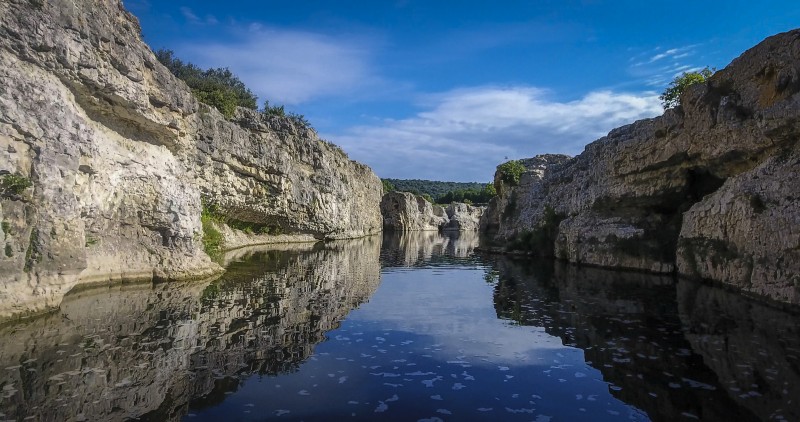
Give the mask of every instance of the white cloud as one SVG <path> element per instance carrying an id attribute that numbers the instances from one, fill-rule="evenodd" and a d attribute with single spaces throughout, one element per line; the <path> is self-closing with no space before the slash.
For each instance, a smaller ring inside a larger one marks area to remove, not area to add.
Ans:
<path id="1" fill-rule="evenodd" d="M 459 181 L 491 181 L 496 166 L 507 159 L 522 158 L 544 153 L 564 153 L 572 155 L 579 153 L 587 143 L 605 135 L 610 129 L 643 118 L 660 114 L 662 110 L 657 96 L 652 93 L 632 94 L 603 91 L 592 92 L 577 100 L 567 102 L 551 101 L 543 89 L 524 87 L 480 87 L 456 90 L 426 97 L 424 103 L 426 109 L 412 117 L 401 120 L 387 120 L 373 125 L 353 127 L 340 134 L 324 134 L 328 139 L 342 146 L 352 158 L 370 165 L 380 177 L 407 178 Z"/>
<path id="2" fill-rule="evenodd" d="M 180 11 L 181 13 L 187 21 L 192 22 L 199 22 L 200 18 L 188 7 L 180 7 Z"/>
<path id="3" fill-rule="evenodd" d="M 634 63 L 630 66 L 629 70 L 632 75 L 642 81 L 646 86 L 661 89 L 667 86 L 673 78 L 683 72 L 695 70 L 701 68 L 691 62 L 697 56 L 696 51 L 699 44 L 690 45 L 662 50 L 661 46 L 649 51 L 640 53 L 629 60 Z"/>
<path id="4" fill-rule="evenodd" d="M 200 24 L 215 25 L 218 23 L 218 19 L 212 15 L 206 15 L 205 19 L 202 19 L 197 15 L 188 7 L 180 7 L 179 9 L 181 13 L 188 22 L 192 24 Z"/>
<path id="5" fill-rule="evenodd" d="M 273 103 L 293 105 L 319 97 L 341 95 L 355 95 L 381 83 L 373 73 L 369 64 L 370 50 L 366 44 L 357 40 L 341 39 L 310 32 L 270 28 L 257 24 L 251 24 L 247 30 L 238 32 L 232 41 L 208 43 L 191 43 L 181 46 L 180 53 L 185 54 L 190 61 L 205 67 L 228 67 L 244 81 L 262 100 L 267 99 Z"/>

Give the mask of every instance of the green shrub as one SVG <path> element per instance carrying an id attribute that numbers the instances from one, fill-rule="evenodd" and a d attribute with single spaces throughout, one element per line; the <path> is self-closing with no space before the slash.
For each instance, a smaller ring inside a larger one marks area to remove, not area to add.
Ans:
<path id="1" fill-rule="evenodd" d="M 699 71 L 685 72 L 680 75 L 675 77 L 659 98 L 660 99 L 665 110 L 680 105 L 680 97 L 687 87 L 699 83 L 703 83 L 713 74 L 715 69 L 707 67 Z"/>
<path id="2" fill-rule="evenodd" d="M 261 113 L 267 116 L 271 116 L 286 117 L 285 107 L 283 105 L 277 106 L 271 106 L 268 100 L 264 102 L 263 108 Z"/>
<path id="3" fill-rule="evenodd" d="M 224 239 L 224 237 L 220 231 L 215 227 L 215 223 L 221 223 L 221 219 L 219 217 L 214 211 L 212 207 L 204 205 L 201 214 L 201 221 L 203 233 L 203 237 L 202 241 L 205 252 L 213 259 L 217 258 L 221 255 Z"/>
<path id="4" fill-rule="evenodd" d="M 246 87 L 242 81 L 227 68 L 219 68 L 203 69 L 191 63 L 185 63 L 176 57 L 172 50 L 161 49 L 155 52 L 157 59 L 177 77 L 183 80 L 190 88 L 199 101 L 215 107 L 227 118 L 231 118 L 237 106 L 257 110 L 257 97 Z"/>
<path id="5" fill-rule="evenodd" d="M 6 197 L 11 196 L 17 196 L 23 193 L 28 188 L 32 186 L 32 182 L 27 178 L 17 173 L 13 174 L 7 174 L 0 176 L 0 191 L 2 192 L 2 196 Z"/>
<path id="6" fill-rule="evenodd" d="M 527 170 L 522 163 L 518 160 L 512 160 L 497 166 L 497 169 L 500 173 L 500 178 L 503 182 L 508 184 L 512 186 L 517 186 L 520 180 L 521 174 Z M 494 188 L 497 189 L 497 186 Z"/>

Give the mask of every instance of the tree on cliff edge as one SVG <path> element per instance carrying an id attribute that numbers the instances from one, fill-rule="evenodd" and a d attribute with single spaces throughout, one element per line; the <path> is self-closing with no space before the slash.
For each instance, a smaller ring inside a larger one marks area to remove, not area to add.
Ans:
<path id="1" fill-rule="evenodd" d="M 694 84 L 704 82 L 713 74 L 715 69 L 707 67 L 699 71 L 685 72 L 678 76 L 676 76 L 659 98 L 660 99 L 665 110 L 671 108 L 678 106 L 680 103 L 680 97 L 687 87 Z"/>

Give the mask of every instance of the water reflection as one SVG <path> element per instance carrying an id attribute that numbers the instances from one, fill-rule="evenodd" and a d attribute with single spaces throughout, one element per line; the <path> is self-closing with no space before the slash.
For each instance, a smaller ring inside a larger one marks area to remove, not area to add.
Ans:
<path id="1" fill-rule="evenodd" d="M 519 324 L 545 327 L 546 331 L 561 338 L 564 343 L 585 350 L 586 359 L 601 372 L 616 397 L 643 410 L 654 420 L 673 421 L 683 419 L 720 420 L 799 420 L 800 374 L 800 318 L 718 288 L 682 281 L 676 286 L 671 278 L 562 265 L 550 262 L 513 261 L 496 257 L 493 276 L 498 278 L 494 295 L 498 316 L 512 320 Z"/>
<path id="2" fill-rule="evenodd" d="M 379 238 L 373 237 L 360 240 L 302 247 L 305 251 L 239 251 L 223 277 L 211 283 L 168 283 L 156 285 L 120 285 L 68 295 L 58 313 L 0 329 L 0 419 L 74 420 L 177 419 L 186 414 L 191 399 L 203 396 L 205 404 L 221 401 L 225 394 L 238 388 L 239 380 L 253 373 L 274 373 L 290 371 L 311 354 L 315 345 L 353 308 L 369 298 L 379 283 Z"/>
<path id="3" fill-rule="evenodd" d="M 443 233 L 428 231 L 413 231 L 411 232 L 388 232 L 384 234 L 381 255 L 383 267 L 411 267 L 425 265 L 430 265 L 436 262 L 445 262 L 452 261 L 452 258 L 473 258 L 474 250 L 479 244 L 479 236 L 475 231 L 455 232 L 447 232 Z"/>
<path id="4" fill-rule="evenodd" d="M 274 417 L 283 420 L 593 420 L 800 420 L 800 317 L 714 287 L 654 276 L 474 254 L 475 233 L 445 234 L 422 232 L 316 245 L 290 245 L 239 250 L 228 255 L 228 272 L 214 282 L 117 285 L 70 294 L 58 312 L 38 319 L 0 328 L 0 419 L 77 420 L 262 420 Z"/>

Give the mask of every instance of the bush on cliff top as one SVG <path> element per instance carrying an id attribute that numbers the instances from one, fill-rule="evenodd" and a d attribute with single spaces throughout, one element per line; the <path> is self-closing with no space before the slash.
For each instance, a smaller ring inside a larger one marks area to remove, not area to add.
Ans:
<path id="1" fill-rule="evenodd" d="M 242 81 L 227 68 L 212 68 L 204 70 L 191 63 L 186 63 L 177 58 L 171 50 L 161 49 L 155 52 L 157 59 L 177 77 L 183 80 L 190 88 L 199 101 L 217 108 L 225 117 L 231 118 L 237 106 L 257 110 L 257 97 L 245 85 Z"/>
<path id="2" fill-rule="evenodd" d="M 497 166 L 497 169 L 500 173 L 500 178 L 504 183 L 508 183 L 509 185 L 514 186 L 518 185 L 520 180 L 521 174 L 527 170 L 520 161 L 516 160 L 512 160 Z"/>
<path id="3" fill-rule="evenodd" d="M 714 69 L 706 67 L 699 71 L 685 72 L 678 76 L 676 76 L 659 98 L 660 99 L 665 110 L 671 108 L 678 106 L 680 103 L 680 96 L 686 89 L 688 87 L 695 84 L 704 82 L 714 73 Z"/>

